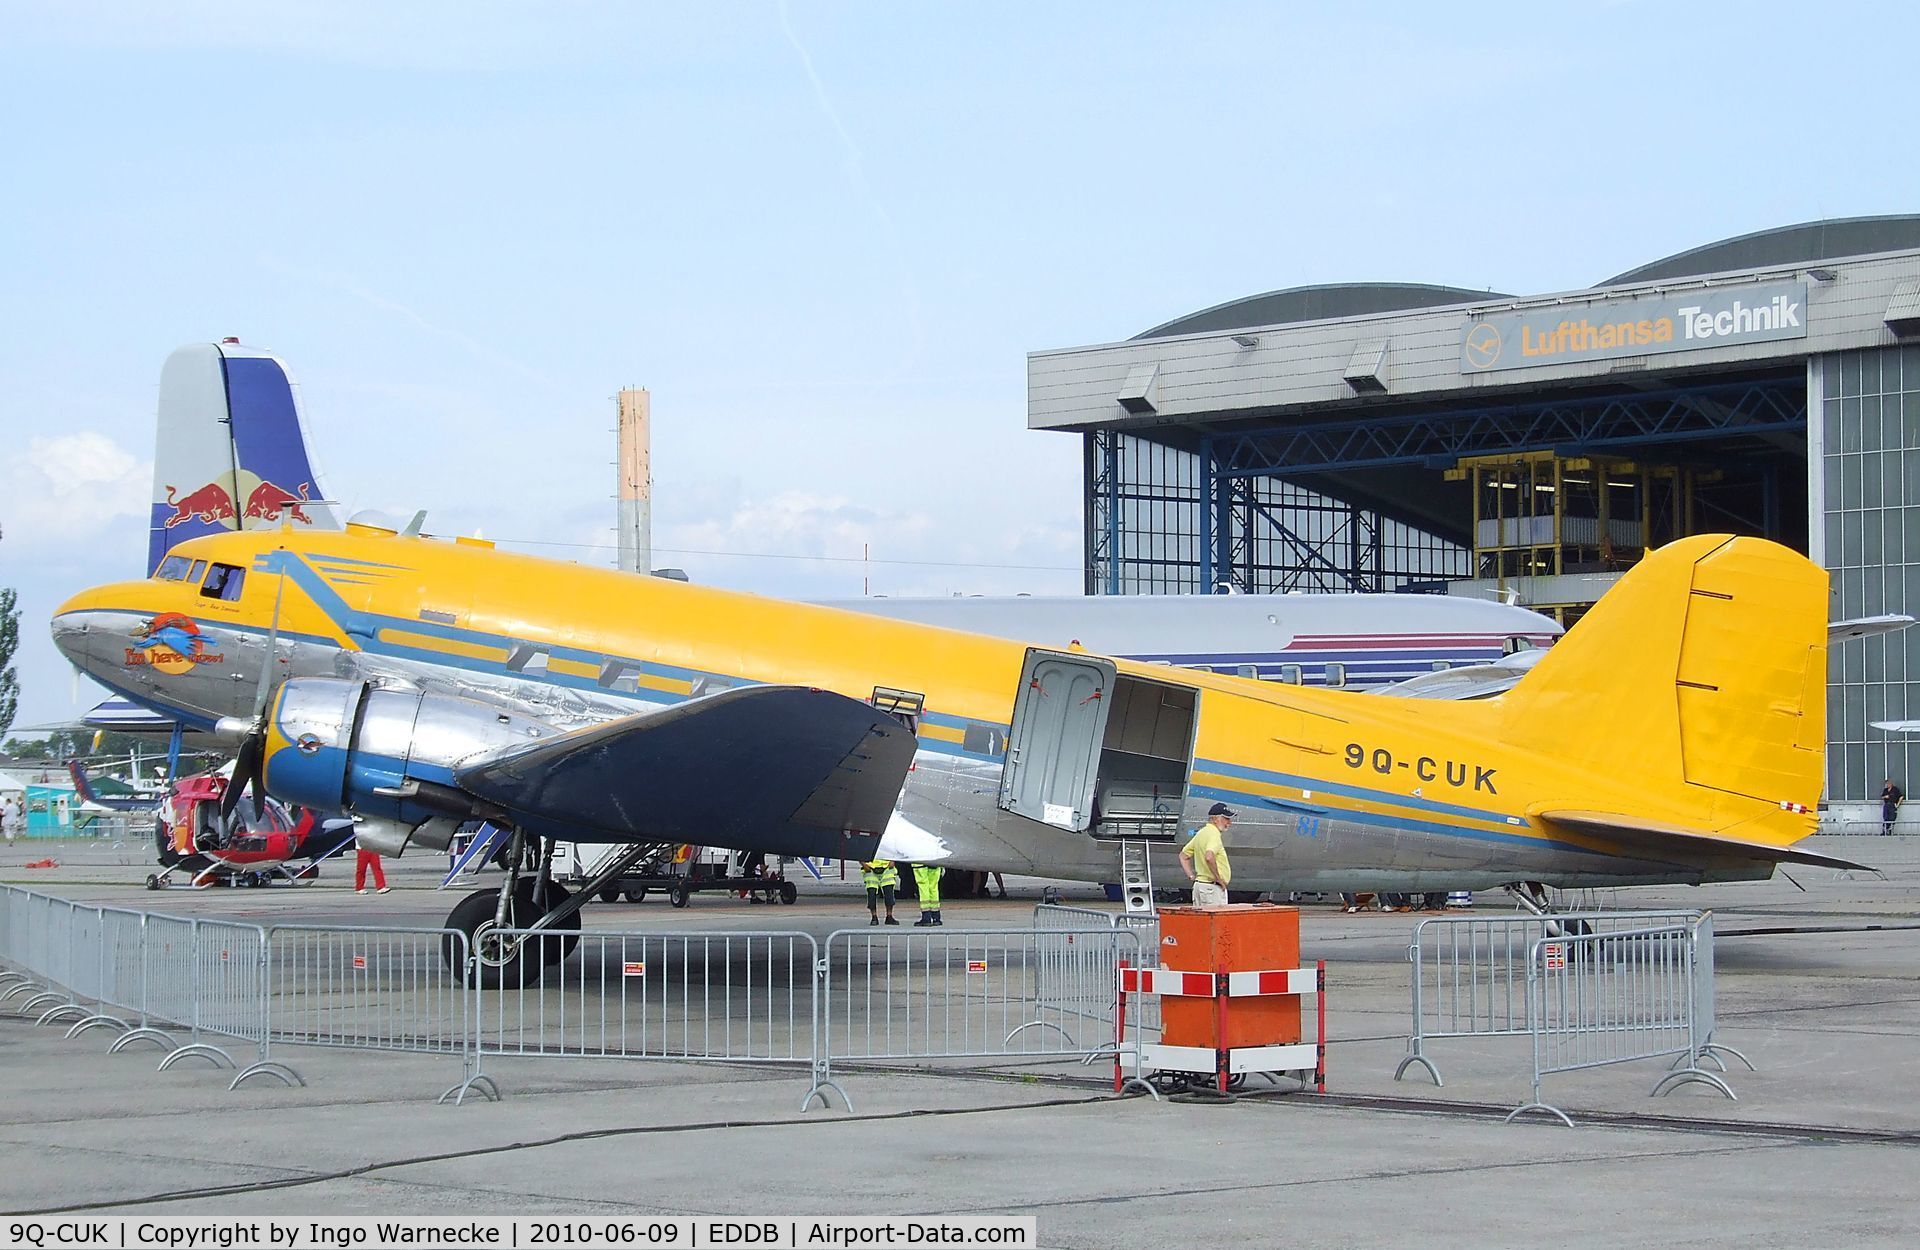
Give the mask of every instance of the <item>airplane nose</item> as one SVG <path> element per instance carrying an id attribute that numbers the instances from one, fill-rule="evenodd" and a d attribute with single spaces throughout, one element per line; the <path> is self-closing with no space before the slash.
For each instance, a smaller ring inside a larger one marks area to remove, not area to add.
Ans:
<path id="1" fill-rule="evenodd" d="M 99 587 L 75 594 L 57 608 L 50 621 L 52 640 L 64 656 L 81 669 L 91 671 L 101 656 L 116 653 L 125 643 L 124 623 L 116 623 L 114 614 L 105 609 Z"/>

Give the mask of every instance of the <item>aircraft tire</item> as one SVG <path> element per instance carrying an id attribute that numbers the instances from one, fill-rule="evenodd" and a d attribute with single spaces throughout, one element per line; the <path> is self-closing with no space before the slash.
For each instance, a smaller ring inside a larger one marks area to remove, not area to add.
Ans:
<path id="1" fill-rule="evenodd" d="M 471 971 L 460 968 L 460 944 L 449 935 L 442 940 L 443 961 L 455 976 L 471 975 L 476 986 L 482 989 L 519 988 L 539 980 L 543 964 L 539 960 L 526 958 L 524 946 L 505 959 L 484 956 L 474 961 Z M 466 934 L 468 950 L 480 953 L 486 949 L 486 934 L 493 929 L 499 897 L 498 889 L 483 889 L 470 894 L 454 906 L 443 927 Z M 511 928 L 523 922 L 523 917 L 530 918 L 530 898 L 517 891 L 510 903 L 508 918 Z"/>
<path id="2" fill-rule="evenodd" d="M 146 879 L 146 888 L 150 890 L 158 890 L 162 888 L 162 884 L 156 874 L 149 874 Z"/>
<path id="3" fill-rule="evenodd" d="M 782 904 L 791 905 L 797 902 L 797 887 L 791 882 L 783 882 L 780 887 L 779 896 Z"/>

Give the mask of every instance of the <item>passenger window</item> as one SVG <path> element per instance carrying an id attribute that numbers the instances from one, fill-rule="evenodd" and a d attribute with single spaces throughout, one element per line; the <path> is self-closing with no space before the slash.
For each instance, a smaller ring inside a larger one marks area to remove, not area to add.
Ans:
<path id="1" fill-rule="evenodd" d="M 1329 687 L 1344 687 L 1346 683 L 1346 676 L 1345 665 L 1340 663 L 1330 663 L 1325 666 L 1325 684 Z"/>
<path id="2" fill-rule="evenodd" d="M 1303 675 L 1302 666 L 1298 664 L 1283 664 L 1280 669 L 1280 679 L 1284 684 L 1301 685 L 1303 681 Z"/>
<path id="3" fill-rule="evenodd" d="M 244 570 L 236 566 L 214 563 L 207 573 L 200 592 L 201 597 L 237 602 L 240 598 L 244 579 Z"/>
<path id="4" fill-rule="evenodd" d="M 1431 663 L 1431 671 L 1436 672 L 1440 672 L 1447 671 L 1450 667 L 1450 662 L 1443 660 L 1436 660 Z"/>
<path id="5" fill-rule="evenodd" d="M 997 756 L 1005 753 L 1005 732 L 998 727 L 977 723 L 969 723 L 964 732 L 963 749 L 970 754 Z"/>
<path id="6" fill-rule="evenodd" d="M 1234 671 L 1237 676 L 1248 679 L 1257 679 L 1259 675 L 1256 665 L 1251 664 L 1242 664 L 1235 667 Z"/>

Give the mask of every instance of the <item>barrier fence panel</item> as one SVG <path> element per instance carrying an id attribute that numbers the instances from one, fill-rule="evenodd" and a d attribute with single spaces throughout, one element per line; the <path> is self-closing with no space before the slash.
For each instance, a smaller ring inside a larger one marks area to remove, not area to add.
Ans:
<path id="1" fill-rule="evenodd" d="M 115 1025 L 125 1032 L 137 1026 L 144 1002 L 143 959 L 146 917 L 140 913 L 116 909 L 101 909 L 100 987 L 96 997 L 96 1015 L 74 1026 L 68 1036 L 74 1036 L 97 1024 Z"/>
<path id="2" fill-rule="evenodd" d="M 1042 1003 L 1060 1011 L 1112 1023 L 1117 996 L 1099 987 L 1098 977 L 1089 978 L 1084 964 L 1090 961 L 1097 967 L 1112 966 L 1135 950 L 1151 964 L 1159 963 L 1159 924 L 1157 914 L 1121 913 L 1044 902 L 1035 906 L 1033 924 L 1037 932 L 1049 935 L 1069 930 L 1065 937 L 1047 937 L 1040 942 L 1038 997 Z M 1130 1027 L 1157 1034 L 1160 1026 L 1160 1003 L 1157 998 L 1136 998 L 1128 1007 Z M 1115 932 L 1133 933 L 1138 938 L 1104 942 L 1087 939 L 1084 931 L 1104 926 Z"/>
<path id="3" fill-rule="evenodd" d="M 141 1037 L 162 1043 L 170 1052 L 175 1044 L 166 1031 L 194 1028 L 194 920 L 152 913 L 146 917 L 143 962 L 144 995 L 141 1010 L 143 1021 Z"/>
<path id="4" fill-rule="evenodd" d="M 1534 941 L 1563 935 L 1598 934 L 1653 925 L 1689 924 L 1701 917 L 1698 911 L 1663 911 L 1449 916 L 1424 919 L 1416 924 L 1409 948 L 1412 1017 L 1407 1054 L 1394 1071 L 1397 1081 L 1416 1063 L 1425 1069 L 1438 1087 L 1445 1084 L 1437 1063 L 1425 1047 L 1432 1039 L 1477 1036 L 1523 1036 L 1531 1031 L 1527 1005 L 1527 961 Z"/>
<path id="5" fill-rule="evenodd" d="M 265 930 L 259 926 L 208 920 L 188 921 L 185 958 L 172 965 L 175 973 L 185 972 L 187 1024 L 192 1034 L 191 1041 L 168 1055 L 160 1065 L 161 1071 L 189 1056 L 203 1057 L 222 1067 L 239 1067 L 230 1050 L 207 1040 L 211 1037 L 251 1043 L 257 1054 L 265 1044 L 264 997 Z M 179 1002 L 162 1001 L 169 1015 L 180 1012 Z M 180 983 L 174 979 L 168 987 L 177 993 Z"/>
<path id="6" fill-rule="evenodd" d="M 823 1051 L 816 1069 L 816 1084 L 827 1081 L 835 1063 L 1046 1056 L 1087 1061 L 1115 1054 L 1114 1022 L 1078 1011 L 1102 994 L 1117 997 L 1119 963 L 1140 964 L 1139 934 L 1106 927 L 1077 930 L 1028 931 L 912 930 L 844 930 L 828 935 L 823 963 Z M 1096 952 L 1093 957 L 1059 958 L 1069 939 Z M 1042 995 L 1043 966 L 1049 994 Z"/>
<path id="7" fill-rule="evenodd" d="M 1703 1055 L 1698 979 L 1700 951 L 1711 948 L 1711 922 L 1704 916 L 1689 922 L 1537 939 L 1528 950 L 1528 1000 L 1532 1021 L 1533 1059 L 1532 1100 L 1508 1115 L 1509 1120 L 1533 1110 L 1552 1114 L 1571 1127 L 1572 1121 L 1563 1111 L 1542 1101 L 1543 1076 L 1665 1056 L 1679 1056 L 1684 1062 L 1655 1083 L 1655 1095 L 1688 1083 L 1706 1084 L 1733 1098 L 1727 1082 L 1698 1066 Z"/>
<path id="8" fill-rule="evenodd" d="M 545 959 L 544 978 L 527 986 L 478 990 L 478 1051 L 481 1056 L 603 1058 L 812 1064 L 816 1043 L 814 986 L 819 946 L 803 932 L 617 933 L 563 933 L 518 930 L 504 935 L 526 943 L 522 958 Z"/>
<path id="9" fill-rule="evenodd" d="M 462 971 L 468 965 L 466 935 L 456 930 L 412 930 L 397 927 L 274 925 L 265 932 L 264 1037 L 259 1063 L 235 1079 L 235 1084 L 256 1073 L 273 1075 L 286 1082 L 306 1083 L 283 1059 L 273 1059 L 273 1046 L 298 1045 L 457 1056 L 462 1063 L 463 1080 L 440 1097 L 461 1101 L 474 1086 L 497 1099 L 491 1081 L 480 1082 L 476 1059 L 474 991 Z"/>

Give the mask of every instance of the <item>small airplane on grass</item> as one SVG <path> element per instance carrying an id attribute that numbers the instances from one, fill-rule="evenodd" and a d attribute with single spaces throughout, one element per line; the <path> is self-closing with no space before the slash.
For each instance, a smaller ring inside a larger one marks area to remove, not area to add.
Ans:
<path id="1" fill-rule="evenodd" d="M 570 895 L 548 873 L 555 840 L 633 844 L 602 870 L 611 881 L 652 843 L 685 842 L 787 855 L 945 863 L 958 868 L 1113 881 L 1122 855 L 1143 855 L 1169 880 L 1182 836 L 1218 801 L 1240 813 L 1228 838 L 1236 889 L 1424 892 L 1506 886 L 1536 902 L 1545 889 L 1766 879 L 1783 863 L 1860 867 L 1794 847 L 1815 830 L 1825 754 L 1827 574 L 1802 556 L 1761 539 L 1689 537 L 1650 554 L 1503 696 L 1469 703 L 1377 698 L 1108 658 L 498 551 L 481 540 L 442 541 L 362 520 L 339 531 L 218 532 L 180 545 L 150 578 L 83 590 L 55 612 L 52 636 L 73 663 L 120 694 L 241 743 L 226 811 L 246 792 L 350 815 L 361 841 L 387 853 L 445 849 L 460 823 L 478 820 L 506 876 L 455 905 L 445 923 L 470 935 L 485 984 L 524 984 L 571 943 L 523 943 L 509 929 L 574 931 L 595 882 Z M 184 618 L 189 647 L 137 647 L 160 615 Z"/>

